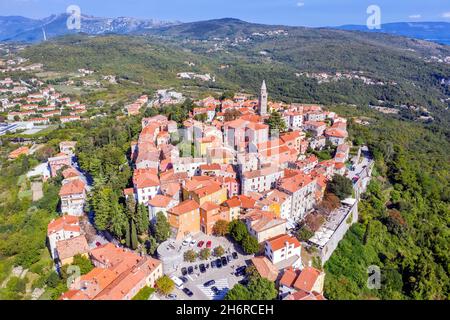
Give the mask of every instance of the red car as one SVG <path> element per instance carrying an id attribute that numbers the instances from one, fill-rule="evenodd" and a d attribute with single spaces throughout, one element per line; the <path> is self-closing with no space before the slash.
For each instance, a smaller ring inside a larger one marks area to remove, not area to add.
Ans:
<path id="1" fill-rule="evenodd" d="M 200 241 L 198 244 L 199 249 L 200 248 L 204 245 L 204 241 Z"/>
<path id="2" fill-rule="evenodd" d="M 208 241 L 206 245 L 207 248 L 211 248 L 212 244 L 211 241 Z"/>

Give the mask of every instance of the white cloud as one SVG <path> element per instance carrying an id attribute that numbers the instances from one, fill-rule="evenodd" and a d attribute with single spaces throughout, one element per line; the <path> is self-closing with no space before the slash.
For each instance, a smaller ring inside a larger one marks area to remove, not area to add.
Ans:
<path id="1" fill-rule="evenodd" d="M 449 18 L 450 20 L 450 12 L 444 12 L 442 15 L 443 18 Z"/>
<path id="2" fill-rule="evenodd" d="M 297 4 L 297 7 L 302 7 L 306 4 L 303 2 L 297 2 L 296 6 Z"/>
<path id="3" fill-rule="evenodd" d="M 412 19 L 418 19 L 422 18 L 421 14 L 412 14 L 414 15 L 410 15 L 409 18 Z"/>

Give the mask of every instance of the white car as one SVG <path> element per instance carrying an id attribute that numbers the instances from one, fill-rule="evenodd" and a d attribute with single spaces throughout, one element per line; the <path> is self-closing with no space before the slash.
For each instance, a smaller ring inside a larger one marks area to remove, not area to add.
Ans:
<path id="1" fill-rule="evenodd" d="M 182 245 L 185 246 L 189 245 L 191 243 L 192 239 L 193 238 L 187 238 L 183 240 Z"/>
<path id="2" fill-rule="evenodd" d="M 192 241 L 191 239 L 190 246 L 191 247 L 192 247 L 196 245 L 197 241 L 198 240 L 193 239 Z"/>

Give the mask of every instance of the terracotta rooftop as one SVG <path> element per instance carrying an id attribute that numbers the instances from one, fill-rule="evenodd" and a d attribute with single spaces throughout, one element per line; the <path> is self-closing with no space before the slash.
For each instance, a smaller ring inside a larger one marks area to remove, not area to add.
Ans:
<path id="1" fill-rule="evenodd" d="M 71 195 L 80 194 L 84 192 L 85 188 L 85 183 L 80 180 L 73 180 L 63 185 L 60 190 L 59 195 L 62 196 L 67 196 Z"/>
<path id="2" fill-rule="evenodd" d="M 86 239 L 85 235 L 81 235 L 76 237 L 65 240 L 61 240 L 56 243 L 56 251 L 57 249 L 59 259 L 62 260 L 72 257 L 78 254 L 85 254 L 89 252 L 89 246 Z"/>
<path id="3" fill-rule="evenodd" d="M 277 268 L 265 257 L 258 256 L 251 259 L 251 261 L 257 270 L 261 277 L 265 278 L 272 282 L 274 282 L 278 277 L 279 272 Z"/>
<path id="4" fill-rule="evenodd" d="M 172 198 L 167 196 L 161 195 L 156 195 L 150 200 L 148 202 L 149 205 L 154 207 L 165 208 L 169 205 L 172 200 Z"/>
<path id="5" fill-rule="evenodd" d="M 67 215 L 61 217 L 51 221 L 48 225 L 48 229 L 47 231 L 48 235 L 61 230 L 71 231 L 76 232 L 80 232 L 81 230 L 79 224 L 79 218 L 75 216 Z"/>
<path id="6" fill-rule="evenodd" d="M 306 292 L 302 290 L 301 290 L 287 296 L 285 299 L 286 300 L 326 300 L 326 299 L 322 294 L 315 292 Z"/>
<path id="7" fill-rule="evenodd" d="M 294 248 L 297 248 L 301 246 L 301 245 L 297 238 L 284 234 L 267 240 L 268 245 L 269 244 L 273 251 L 276 251 L 281 249 L 285 247 L 287 242 L 290 245 L 294 245 Z"/>
<path id="8" fill-rule="evenodd" d="M 208 202 L 210 201 L 206 202 L 200 207 L 205 211 L 210 211 L 215 210 L 220 208 L 220 206 L 212 202 Z"/>
<path id="9" fill-rule="evenodd" d="M 309 292 L 311 291 L 318 278 L 321 274 L 321 271 L 318 270 L 312 267 L 305 267 L 300 274 L 294 284 L 294 288 L 298 290 L 303 290 Z"/>
<path id="10" fill-rule="evenodd" d="M 190 212 L 199 208 L 199 206 L 197 202 L 193 200 L 187 200 L 170 209 L 169 212 L 176 215 L 181 215 Z"/>

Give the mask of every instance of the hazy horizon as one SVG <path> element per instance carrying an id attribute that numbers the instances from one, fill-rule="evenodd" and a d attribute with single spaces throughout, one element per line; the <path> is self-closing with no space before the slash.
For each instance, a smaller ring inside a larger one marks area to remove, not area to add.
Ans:
<path id="1" fill-rule="evenodd" d="M 64 13 L 69 5 L 78 5 L 81 9 L 81 13 L 89 16 L 109 18 L 126 17 L 141 19 L 154 19 L 168 21 L 192 22 L 225 18 L 234 18 L 253 23 L 277 25 L 317 27 L 329 27 L 347 25 L 365 25 L 368 16 L 367 7 L 373 4 L 378 5 L 381 9 L 381 24 L 404 22 L 450 22 L 450 2 L 446 8 L 440 0 L 430 0 L 425 3 L 420 0 L 402 0 L 394 2 L 387 0 L 328 0 L 248 0 L 244 2 L 236 0 L 192 0 L 188 2 L 183 0 L 131 0 L 126 3 L 118 0 L 99 0 L 95 1 L 85 0 L 0 0 L 0 16 L 20 16 L 35 19 L 41 19 L 49 16 Z"/>

